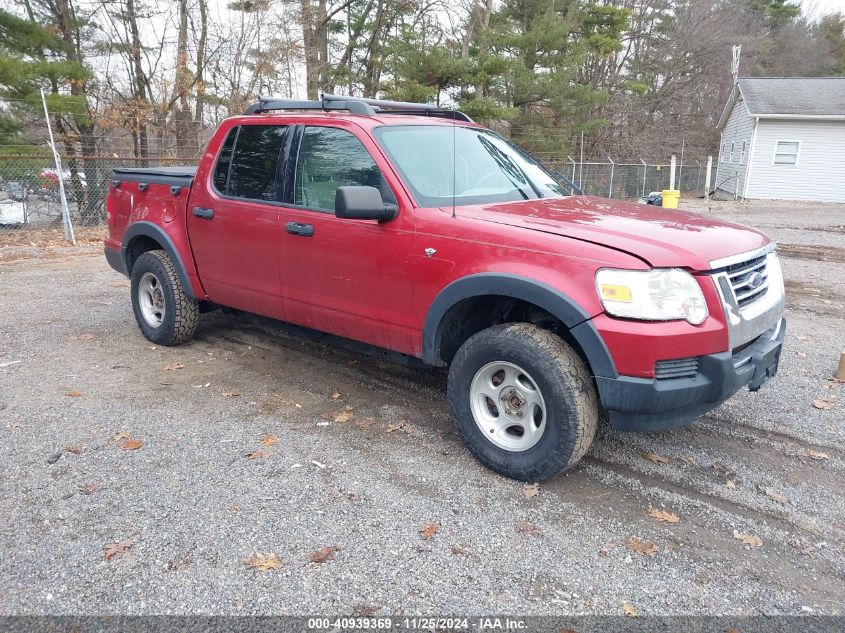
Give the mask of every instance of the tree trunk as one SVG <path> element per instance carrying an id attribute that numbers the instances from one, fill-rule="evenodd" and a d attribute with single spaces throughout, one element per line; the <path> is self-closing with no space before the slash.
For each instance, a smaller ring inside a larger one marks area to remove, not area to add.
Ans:
<path id="1" fill-rule="evenodd" d="M 306 72 L 306 91 L 308 99 L 315 100 L 318 98 L 319 83 L 319 61 L 318 44 L 316 36 L 316 20 L 312 7 L 311 0 L 300 0 L 302 29 L 303 33 L 303 44 Z"/>
<path id="2" fill-rule="evenodd" d="M 198 141 L 198 146 L 200 141 L 199 134 L 201 134 L 203 127 L 205 85 L 204 80 L 204 69 L 206 62 L 206 50 L 208 29 L 207 18 L 207 0 L 199 0 L 198 3 L 200 15 L 200 34 L 197 48 L 196 67 L 196 102 L 195 119 L 197 127 Z"/>
<path id="3" fill-rule="evenodd" d="M 149 146 L 146 120 L 148 105 L 146 93 L 147 81 L 142 62 L 142 45 L 140 39 L 134 0 L 126 0 L 126 20 L 129 24 L 131 37 L 131 54 L 135 77 L 134 98 L 135 121 L 138 137 L 138 154 L 143 166 L 146 164 L 146 160 L 149 156 Z"/>

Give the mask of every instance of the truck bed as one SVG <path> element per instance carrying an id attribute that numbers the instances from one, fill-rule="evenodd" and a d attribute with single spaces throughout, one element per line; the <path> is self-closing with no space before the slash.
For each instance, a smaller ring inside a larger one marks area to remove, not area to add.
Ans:
<path id="1" fill-rule="evenodd" d="M 185 165 L 183 166 L 155 167 L 142 168 L 134 167 L 120 167 L 113 169 L 113 180 L 140 182 L 150 184 L 160 184 L 190 187 L 192 183 L 198 167 L 194 165 Z"/>

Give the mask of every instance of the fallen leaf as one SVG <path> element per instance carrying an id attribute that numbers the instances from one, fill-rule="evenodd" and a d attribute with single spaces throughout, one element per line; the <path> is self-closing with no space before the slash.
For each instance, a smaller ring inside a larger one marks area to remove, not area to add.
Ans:
<path id="1" fill-rule="evenodd" d="M 120 447 L 124 450 L 135 450 L 139 449 L 142 445 L 142 440 L 136 439 L 125 439 Z"/>
<path id="2" fill-rule="evenodd" d="M 657 552 L 657 548 L 655 544 L 651 542 L 641 540 L 635 537 L 629 537 L 626 541 L 627 548 L 633 552 L 649 557 L 653 557 Z"/>
<path id="3" fill-rule="evenodd" d="M 169 371 L 178 370 L 184 368 L 184 365 L 180 363 L 174 363 L 166 366 L 164 370 Z"/>
<path id="4" fill-rule="evenodd" d="M 354 418 L 354 414 L 351 410 L 345 409 L 334 414 L 332 419 L 336 423 L 344 423 L 349 421 Z"/>
<path id="5" fill-rule="evenodd" d="M 423 540 L 429 540 L 434 537 L 434 535 L 438 533 L 439 529 L 439 524 L 432 522 L 425 525 L 419 532 L 420 535 Z"/>
<path id="6" fill-rule="evenodd" d="M 665 511 L 652 508 L 648 510 L 648 515 L 657 520 L 661 522 L 676 523 L 680 523 L 680 518 L 676 515 L 672 513 Z"/>
<path id="7" fill-rule="evenodd" d="M 90 340 L 94 338 L 92 334 L 86 333 L 87 334 L 83 334 L 76 337 L 75 336 L 76 340 Z"/>
<path id="8" fill-rule="evenodd" d="M 527 534 L 538 538 L 542 538 L 542 532 L 536 525 L 520 520 L 516 520 L 515 525 L 516 530 L 518 533 Z"/>
<path id="9" fill-rule="evenodd" d="M 96 492 L 98 488 L 97 484 L 93 483 L 88 483 L 81 487 L 79 490 L 82 494 L 86 495 L 90 495 Z"/>
<path id="10" fill-rule="evenodd" d="M 782 494 L 774 488 L 766 487 L 763 492 L 770 498 L 780 503 L 784 504 L 788 503 L 788 499 Z"/>
<path id="11" fill-rule="evenodd" d="M 13 430 L 18 429 L 23 427 L 23 424 L 19 421 L 14 421 L 14 420 L 9 422 L 9 428 Z"/>
<path id="12" fill-rule="evenodd" d="M 117 543 L 111 544 L 104 546 L 106 560 L 110 560 L 115 556 L 125 554 L 134 543 L 133 539 L 126 539 Z"/>
<path id="13" fill-rule="evenodd" d="M 122 440 L 128 439 L 130 437 L 130 433 L 126 431 L 123 431 L 116 433 L 113 438 L 114 441 L 118 442 Z"/>
<path id="14" fill-rule="evenodd" d="M 328 546 L 312 552 L 309 555 L 310 562 L 315 563 L 323 563 L 333 559 L 335 552 L 340 549 L 336 546 Z"/>
<path id="15" fill-rule="evenodd" d="M 669 463 L 672 461 L 668 458 L 651 452 L 647 452 L 642 454 L 643 458 L 656 464 L 664 464 Z"/>
<path id="16" fill-rule="evenodd" d="M 182 558 L 183 559 L 169 561 L 168 566 L 168 571 L 182 571 L 187 568 L 191 560 L 190 556 L 189 554 Z"/>
<path id="17" fill-rule="evenodd" d="M 230 504 L 227 509 L 233 512 L 240 512 L 242 507 L 238 504 Z"/>
<path id="18" fill-rule="evenodd" d="M 357 422 L 356 426 L 360 429 L 367 429 L 375 425 L 376 423 L 375 419 L 371 417 L 367 417 Z"/>
<path id="19" fill-rule="evenodd" d="M 731 479 L 727 479 L 725 483 L 725 486 L 730 489 L 735 490 L 736 486 L 735 482 Z"/>
<path id="20" fill-rule="evenodd" d="M 223 395 L 225 397 L 238 397 L 242 394 L 241 393 L 236 391 L 231 391 L 233 392 L 224 392 Z"/>
<path id="21" fill-rule="evenodd" d="M 758 536 L 751 534 L 738 532 L 737 530 L 733 530 L 733 536 L 734 538 L 743 542 L 743 544 L 751 548 L 757 548 L 762 546 L 762 540 Z"/>
<path id="22" fill-rule="evenodd" d="M 638 612 L 634 606 L 627 602 L 624 602 L 622 606 L 624 612 L 626 616 L 634 618 L 639 617 Z"/>
<path id="23" fill-rule="evenodd" d="M 836 397 L 830 397 L 822 399 L 817 399 L 813 401 L 813 405 L 816 409 L 825 410 L 829 410 L 833 408 L 836 401 Z"/>
<path id="24" fill-rule="evenodd" d="M 77 455 L 81 453 L 82 451 L 81 447 L 75 446 L 69 446 L 65 448 L 66 453 L 67 452 L 72 453 Z"/>
<path id="25" fill-rule="evenodd" d="M 266 447 L 277 444 L 278 440 L 277 436 L 271 435 L 266 435 L 260 442 L 261 445 Z"/>
<path id="26" fill-rule="evenodd" d="M 282 562 L 275 553 L 270 553 L 268 554 L 256 553 L 254 555 L 244 560 L 244 562 L 248 568 L 254 568 L 261 572 L 278 569 L 282 566 Z"/>
<path id="27" fill-rule="evenodd" d="M 297 407 L 301 409 L 302 405 L 290 399 L 284 397 L 279 394 L 272 394 L 277 400 L 283 404 Z"/>
<path id="28" fill-rule="evenodd" d="M 729 472 L 732 470 L 729 466 L 722 462 L 717 460 L 717 461 L 712 462 L 711 467 L 717 470 L 724 472 Z"/>
<path id="29" fill-rule="evenodd" d="M 388 433 L 392 433 L 392 432 L 401 430 L 405 430 L 407 426 L 407 422 L 404 420 L 400 420 L 399 422 L 392 424 L 388 424 L 387 431 Z"/>
<path id="30" fill-rule="evenodd" d="M 265 451 L 257 450 L 246 454 L 246 457 L 251 460 L 264 458 L 269 454 Z"/>
<path id="31" fill-rule="evenodd" d="M 806 341 L 810 340 L 810 337 L 803 335 L 799 335 L 795 338 L 800 341 Z"/>
<path id="32" fill-rule="evenodd" d="M 65 395 L 69 397 L 80 397 L 83 395 L 82 392 L 76 390 L 66 391 Z"/>
<path id="33" fill-rule="evenodd" d="M 469 550 L 463 547 L 454 544 L 450 546 L 450 550 L 453 554 L 466 557 L 470 554 Z"/>
<path id="34" fill-rule="evenodd" d="M 801 454 L 804 456 L 816 460 L 824 460 L 829 459 L 829 455 L 823 452 L 816 451 L 811 449 L 807 449 Z"/>
<path id="35" fill-rule="evenodd" d="M 341 394 L 338 392 L 333 392 L 330 397 L 331 397 L 332 400 L 337 400 L 341 398 Z"/>
<path id="36" fill-rule="evenodd" d="M 376 607 L 369 605 L 361 603 L 353 607 L 352 615 L 355 617 L 371 617 L 377 613 Z"/>
<path id="37" fill-rule="evenodd" d="M 523 487 L 523 492 L 526 498 L 530 498 L 534 497 L 538 495 L 540 491 L 540 484 L 536 482 L 532 484 L 525 484 Z"/>

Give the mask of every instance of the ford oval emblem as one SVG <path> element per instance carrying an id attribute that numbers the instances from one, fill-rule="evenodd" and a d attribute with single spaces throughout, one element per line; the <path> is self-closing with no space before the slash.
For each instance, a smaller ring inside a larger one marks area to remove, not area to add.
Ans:
<path id="1" fill-rule="evenodd" d="M 747 285 L 752 289 L 756 289 L 760 287 L 763 283 L 764 279 L 763 275 L 759 272 L 755 271 L 750 274 L 747 279 Z"/>

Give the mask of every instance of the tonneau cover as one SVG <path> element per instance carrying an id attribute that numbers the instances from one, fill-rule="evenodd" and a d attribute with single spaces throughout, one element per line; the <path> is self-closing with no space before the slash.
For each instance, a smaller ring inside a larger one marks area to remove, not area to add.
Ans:
<path id="1" fill-rule="evenodd" d="M 136 167 L 119 167 L 113 169 L 113 178 L 116 180 L 142 182 L 150 184 L 163 184 L 185 186 L 190 186 L 197 171 L 197 165 L 185 165 L 183 166 L 155 167 L 140 168 Z"/>

